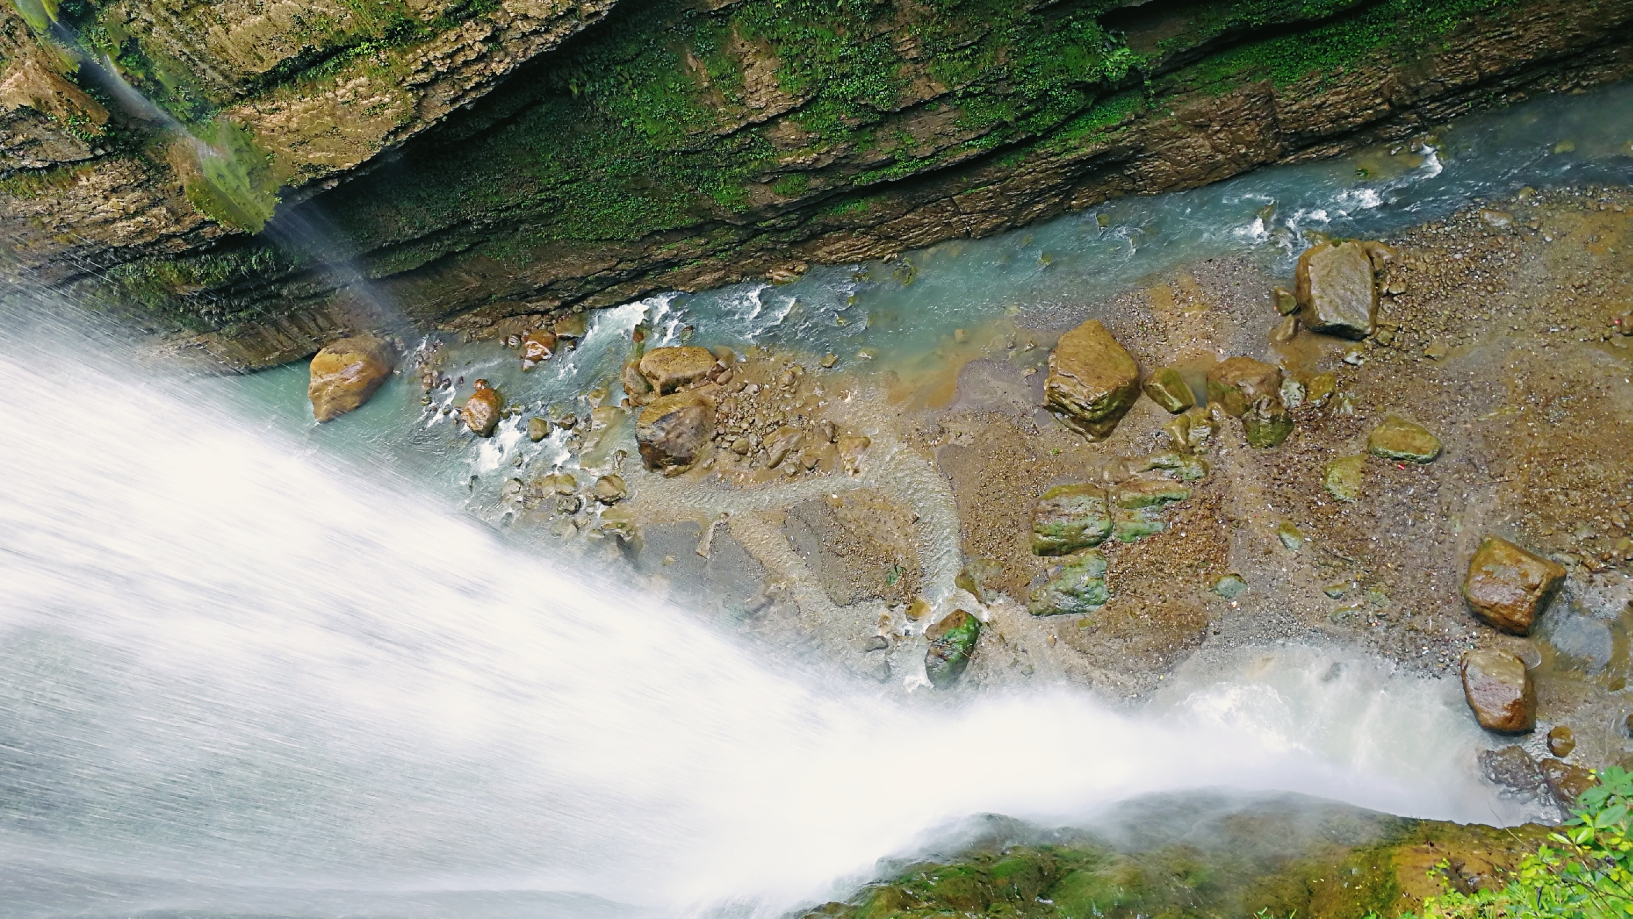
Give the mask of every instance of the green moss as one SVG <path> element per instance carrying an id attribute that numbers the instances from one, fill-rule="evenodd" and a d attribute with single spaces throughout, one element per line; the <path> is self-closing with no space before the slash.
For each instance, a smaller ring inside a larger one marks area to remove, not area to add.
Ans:
<path id="1" fill-rule="evenodd" d="M 223 224 L 253 233 L 259 232 L 271 218 L 277 205 L 280 182 L 273 171 L 271 155 L 259 148 L 246 130 L 224 119 L 197 128 L 198 145 L 194 149 L 199 171 L 183 175 L 186 197 L 201 212 Z"/>

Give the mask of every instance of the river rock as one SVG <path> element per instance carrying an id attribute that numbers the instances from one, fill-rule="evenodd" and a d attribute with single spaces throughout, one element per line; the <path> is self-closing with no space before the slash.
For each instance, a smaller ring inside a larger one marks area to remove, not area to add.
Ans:
<path id="1" fill-rule="evenodd" d="M 955 578 L 955 586 L 967 591 L 985 605 L 995 601 L 999 592 L 991 586 L 1001 578 L 1005 570 L 1004 565 L 996 560 L 987 558 L 976 558 L 968 561 L 965 566 Z"/>
<path id="2" fill-rule="evenodd" d="M 1195 481 L 1205 477 L 1210 470 L 1209 464 L 1203 458 L 1187 453 L 1170 452 L 1151 455 L 1142 465 L 1140 471 L 1164 470 L 1178 479 L 1186 481 Z"/>
<path id="3" fill-rule="evenodd" d="M 557 346 L 557 337 L 554 332 L 547 330 L 535 330 L 527 333 L 521 342 L 522 356 L 523 361 L 536 363 L 551 357 Z"/>
<path id="4" fill-rule="evenodd" d="M 637 419 L 637 442 L 644 465 L 650 470 L 673 474 L 684 471 L 697 461 L 713 436 L 715 423 L 714 408 L 710 400 L 700 394 L 687 392 L 661 396 L 646 406 Z"/>
<path id="5" fill-rule="evenodd" d="M 1559 759 L 1545 758 L 1538 763 L 1539 771 L 1546 785 L 1561 805 L 1567 808 L 1575 807 L 1581 794 L 1595 785 L 1597 781 L 1590 771 L 1578 765 L 1566 763 Z"/>
<path id="6" fill-rule="evenodd" d="M 1335 459 L 1327 463 L 1323 472 L 1323 487 L 1333 497 L 1341 501 L 1352 502 L 1359 500 L 1362 492 L 1364 479 L 1365 455 L 1354 455 Z"/>
<path id="7" fill-rule="evenodd" d="M 1514 654 L 1499 650 L 1476 650 L 1465 654 L 1462 664 L 1462 680 L 1467 701 L 1482 728 L 1499 733 L 1523 733 L 1534 729 L 1536 701 L 1534 684 L 1522 660 Z"/>
<path id="8" fill-rule="evenodd" d="M 331 343 L 318 352 L 311 361 L 308 395 L 317 422 L 326 422 L 362 406 L 384 382 L 394 369 L 396 354 L 392 346 L 385 340 L 374 336 L 360 335 L 341 339 Z"/>
<path id="9" fill-rule="evenodd" d="M 1531 553 L 1500 537 L 1486 536 L 1473 555 L 1462 589 L 1462 594 L 1470 610 L 1476 617 L 1497 629 L 1517 635 L 1528 635 L 1536 621 L 1563 584 L 1567 572 L 1561 565 Z"/>
<path id="10" fill-rule="evenodd" d="M 626 498 L 628 494 L 628 489 L 625 480 L 617 474 L 608 474 L 598 478 L 592 489 L 592 495 L 596 500 L 605 505 L 612 505 Z"/>
<path id="11" fill-rule="evenodd" d="M 1206 450 L 1217 430 L 1218 425 L 1205 407 L 1197 406 L 1180 413 L 1165 424 L 1163 430 L 1177 451 L 1191 453 Z"/>
<path id="12" fill-rule="evenodd" d="M 503 404 L 501 395 L 484 379 L 477 379 L 474 384 L 474 391 L 461 409 L 461 418 L 471 431 L 481 437 L 491 437 L 500 418 Z"/>
<path id="13" fill-rule="evenodd" d="M 1134 359 L 1098 320 L 1089 320 L 1061 336 L 1048 361 L 1049 372 L 1045 384 L 1045 405 L 1069 427 L 1091 438 L 1107 437 L 1140 394 L 1140 374 Z"/>
<path id="14" fill-rule="evenodd" d="M 1104 579 L 1107 568 L 1106 558 L 1098 551 L 1089 551 L 1073 559 L 1054 577 L 1030 593 L 1028 600 L 1029 611 L 1035 616 L 1068 615 L 1080 615 L 1090 613 L 1106 604 L 1109 599 L 1109 591 Z"/>
<path id="15" fill-rule="evenodd" d="M 925 658 L 926 675 L 934 687 L 945 688 L 957 681 L 967 667 L 979 637 L 981 624 L 979 619 L 964 610 L 957 610 L 930 626 L 924 634 L 929 643 Z"/>
<path id="16" fill-rule="evenodd" d="M 1491 783 L 1521 792 L 1535 792 L 1544 786 L 1544 781 L 1536 761 L 1524 748 L 1517 745 L 1509 745 L 1496 750 L 1485 750 L 1480 752 L 1477 757 L 1482 773 Z"/>
<path id="17" fill-rule="evenodd" d="M 1368 435 L 1368 453 L 1386 459 L 1419 463 L 1429 463 L 1436 459 L 1442 451 L 1441 442 L 1423 426 L 1407 421 L 1396 416 L 1388 416 Z"/>
<path id="18" fill-rule="evenodd" d="M 1254 400 L 1242 417 L 1245 440 L 1252 446 L 1258 448 L 1274 448 L 1284 442 L 1293 430 L 1294 422 L 1291 414 L 1278 396 L 1263 396 Z"/>
<path id="19" fill-rule="evenodd" d="M 659 347 L 646 352 L 639 360 L 639 371 L 657 393 L 661 395 L 672 393 L 682 388 L 705 380 L 719 366 L 718 358 L 706 348 L 698 346 Z"/>
<path id="20" fill-rule="evenodd" d="M 1117 507 L 1131 509 L 1157 507 L 1186 500 L 1190 497 L 1190 490 L 1170 480 L 1151 478 L 1133 478 L 1118 484 L 1111 492 L 1110 500 Z"/>
<path id="21" fill-rule="evenodd" d="M 1568 726 L 1558 725 L 1551 729 L 1547 736 L 1547 744 L 1550 752 L 1557 757 L 1564 757 L 1569 755 L 1575 748 L 1574 734 Z"/>
<path id="22" fill-rule="evenodd" d="M 1172 367 L 1165 367 L 1156 371 L 1146 378 L 1142 388 L 1145 394 L 1165 410 L 1172 414 L 1177 414 L 1185 411 L 1195 405 L 1195 395 L 1180 373 Z"/>
<path id="23" fill-rule="evenodd" d="M 1352 241 L 1338 244 L 1321 243 L 1305 251 L 1299 259 L 1296 272 L 1296 293 L 1304 325 L 1313 331 L 1358 340 L 1371 335 L 1375 329 L 1378 300 L 1373 261 L 1365 244 Z"/>
<path id="24" fill-rule="evenodd" d="M 1278 367 L 1242 355 L 1226 359 L 1210 369 L 1207 375 L 1207 394 L 1210 402 L 1218 403 L 1222 410 L 1235 417 L 1241 417 L 1252 403 L 1261 397 L 1278 396 L 1282 380 L 1282 370 Z"/>
<path id="25" fill-rule="evenodd" d="M 1031 547 L 1034 554 L 1045 556 L 1058 556 L 1099 545 L 1111 532 L 1112 523 L 1105 491 L 1092 483 L 1053 487 L 1041 497 L 1033 510 Z"/>
<path id="26" fill-rule="evenodd" d="M 1282 287 L 1277 287 L 1272 290 L 1272 300 L 1278 313 L 1283 316 L 1288 316 L 1297 312 L 1299 308 L 1299 302 L 1294 292 Z"/>
<path id="27" fill-rule="evenodd" d="M 539 416 L 529 417 L 527 430 L 530 441 L 536 443 L 548 437 L 553 426 L 546 418 Z"/>

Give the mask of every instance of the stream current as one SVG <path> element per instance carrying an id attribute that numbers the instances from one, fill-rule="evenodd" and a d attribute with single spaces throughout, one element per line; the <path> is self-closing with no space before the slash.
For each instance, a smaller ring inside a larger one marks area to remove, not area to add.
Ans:
<path id="1" fill-rule="evenodd" d="M 25 409 L 0 440 L 0 917 L 211 915 L 435 917 L 770 915 L 854 890 L 882 857 L 915 851 L 970 814 L 999 813 L 1048 825 L 1090 824 L 1108 807 L 1150 793 L 1212 788 L 1303 793 L 1405 815 L 1492 822 L 1510 819 L 1472 771 L 1477 739 L 1456 686 L 1327 649 L 1270 648 L 1224 671 L 1182 672 L 1137 713 L 1113 709 L 1067 686 L 924 704 L 737 640 L 730 631 L 507 529 L 492 473 L 517 452 L 559 450 L 559 443 L 529 444 L 514 420 L 491 443 L 454 445 L 405 379 L 392 382 L 356 415 L 318 429 L 304 412 L 302 367 L 227 381 L 138 372 L 124 343 L 87 334 L 69 309 L 16 294 L 0 327 L 0 388 Z M 934 360 L 951 332 L 1008 315 L 1045 317 L 1084 283 L 1112 289 L 1186 260 L 1251 250 L 1285 267 L 1310 229 L 1361 235 L 1434 218 L 1479 197 L 1552 182 L 1628 182 L 1633 164 L 1633 87 L 1484 115 L 1417 143 L 1331 162 L 1276 169 L 1185 194 L 1129 200 L 988 241 L 953 243 L 872 266 L 816 269 L 796 283 L 657 297 L 596 315 L 580 349 L 524 379 L 507 352 L 476 344 L 453 349 L 459 373 L 493 375 L 513 399 L 542 407 L 605 379 L 624 357 L 627 329 L 645 321 L 661 341 L 783 345 L 904 370 Z"/>

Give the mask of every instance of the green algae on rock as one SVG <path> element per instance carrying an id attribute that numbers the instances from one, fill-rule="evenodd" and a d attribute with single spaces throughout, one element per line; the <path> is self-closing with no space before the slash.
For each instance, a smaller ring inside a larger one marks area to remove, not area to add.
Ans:
<path id="1" fill-rule="evenodd" d="M 1368 453 L 1381 458 L 1419 463 L 1430 463 L 1440 456 L 1442 449 L 1441 441 L 1422 426 L 1392 415 L 1386 417 L 1368 436 Z"/>
<path id="2" fill-rule="evenodd" d="M 981 628 L 980 620 L 965 610 L 956 610 L 929 627 L 925 634 L 929 644 L 925 658 L 926 675 L 936 688 L 945 688 L 957 681 L 967 667 L 978 640 Z"/>
<path id="3" fill-rule="evenodd" d="M 1352 502 L 1359 500 L 1363 487 L 1366 455 L 1354 455 L 1334 459 L 1326 464 L 1323 471 L 1323 488 L 1333 497 L 1341 501 Z"/>
<path id="4" fill-rule="evenodd" d="M 1110 596 L 1104 577 L 1107 570 L 1107 562 L 1102 552 L 1090 550 L 1072 559 L 1058 574 L 1030 593 L 1028 607 L 1033 615 L 1038 616 L 1087 614 L 1105 605 Z"/>
<path id="5" fill-rule="evenodd" d="M 1053 487 L 1040 498 L 1032 513 L 1031 551 L 1036 555 L 1057 556 L 1100 545 L 1111 532 L 1112 523 L 1105 490 L 1093 484 L 1077 484 Z"/>
<path id="6" fill-rule="evenodd" d="M 1173 367 L 1165 367 L 1157 370 L 1147 377 L 1143 385 L 1144 393 L 1166 411 L 1172 414 L 1182 413 L 1196 404 L 1195 395 L 1180 373 Z"/>
<path id="7" fill-rule="evenodd" d="M 1266 397 L 1279 397 L 1282 378 L 1282 368 L 1243 356 L 1230 357 L 1209 369 L 1207 376 L 1207 393 L 1209 402 L 1218 404 L 1221 410 L 1234 417 L 1242 417 L 1256 400 Z"/>
<path id="8" fill-rule="evenodd" d="M 1244 436 L 1249 445 L 1263 449 L 1273 448 L 1283 443 L 1292 432 L 1294 425 L 1292 416 L 1278 396 L 1264 396 L 1254 400 L 1242 417 Z"/>

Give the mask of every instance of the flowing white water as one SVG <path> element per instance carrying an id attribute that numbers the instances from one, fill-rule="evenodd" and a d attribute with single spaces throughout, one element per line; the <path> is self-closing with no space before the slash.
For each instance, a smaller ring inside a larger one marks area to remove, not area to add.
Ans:
<path id="1" fill-rule="evenodd" d="M 1174 687 L 1141 716 L 1120 715 L 1066 688 L 955 705 L 897 703 L 739 645 L 680 611 L 521 551 L 386 473 L 339 467 L 285 433 L 258 430 L 208 398 L 96 366 L 121 363 L 119 348 L 50 329 L 0 332 L 0 389 L 23 408 L 0 437 L 0 917 L 106 916 L 187 910 L 305 916 L 675 915 L 723 908 L 767 914 L 831 895 L 948 820 L 985 811 L 1061 824 L 1146 792 L 1208 787 L 1297 790 L 1403 814 L 1491 820 L 1466 768 L 1475 739 L 1453 688 L 1311 651 L 1277 651 Z"/>

